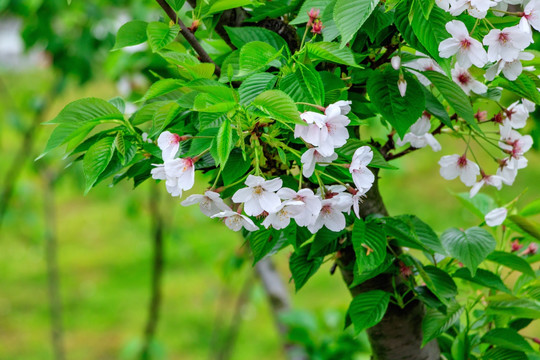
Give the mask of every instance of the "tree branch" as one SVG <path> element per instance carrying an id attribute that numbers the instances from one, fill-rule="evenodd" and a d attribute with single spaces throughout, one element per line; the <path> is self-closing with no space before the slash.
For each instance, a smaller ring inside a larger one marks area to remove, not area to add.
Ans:
<path id="1" fill-rule="evenodd" d="M 147 322 L 144 332 L 144 339 L 141 351 L 141 360 L 152 359 L 152 347 L 159 318 L 159 312 L 161 304 L 162 294 L 161 285 L 163 276 L 164 258 L 163 234 L 164 230 L 163 218 L 159 208 L 159 192 L 154 184 L 151 189 L 149 205 L 152 221 L 153 243 L 153 258 L 151 292 L 151 298 L 149 306 Z"/>
<path id="2" fill-rule="evenodd" d="M 56 217 L 54 197 L 54 188 L 56 179 L 56 175 L 50 170 L 45 169 L 41 172 L 45 180 L 44 199 L 45 237 L 47 275 L 48 285 L 48 293 L 50 306 L 51 326 L 51 340 L 56 360 L 63 360 L 66 358 L 64 345 L 63 334 L 62 308 L 60 292 L 58 262 L 57 256 L 58 252 L 56 232 Z"/>
<path id="3" fill-rule="evenodd" d="M 286 340 L 288 335 L 289 329 L 280 319 L 280 315 L 289 311 L 291 307 L 289 295 L 288 291 L 270 258 L 267 257 L 259 261 L 255 266 L 255 270 L 257 273 L 265 290 L 266 295 L 269 300 L 273 316 L 280 335 L 283 340 L 283 345 L 287 358 L 291 360 L 301 360 L 308 359 L 303 349 L 299 346 L 290 343 Z"/>
<path id="4" fill-rule="evenodd" d="M 215 74 L 220 77 L 221 71 L 220 67 L 216 65 L 209 55 L 204 49 L 194 35 L 186 26 L 177 15 L 176 13 L 165 0 L 156 0 L 157 2 L 166 13 L 171 20 L 179 25 L 181 29 L 180 32 L 186 40 L 193 48 L 197 52 L 202 62 L 211 63 L 215 65 Z"/>

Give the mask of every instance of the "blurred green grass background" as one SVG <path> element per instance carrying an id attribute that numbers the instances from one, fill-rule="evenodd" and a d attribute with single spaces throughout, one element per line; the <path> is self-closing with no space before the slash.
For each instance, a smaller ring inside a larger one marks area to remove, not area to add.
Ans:
<path id="1" fill-rule="evenodd" d="M 58 252 L 66 348 L 69 359 L 97 359 L 130 358 L 140 339 L 147 316 L 151 270 L 151 232 L 148 205 L 153 183 L 149 181 L 133 191 L 132 185 L 124 182 L 114 187 L 101 184 L 84 197 L 82 172 L 79 163 L 65 169 L 66 163 L 57 152 L 41 160 L 61 174 L 56 187 Z M 159 186 L 167 228 L 165 248 L 166 255 L 162 309 L 157 334 L 159 345 L 170 359 L 208 359 L 216 332 L 225 331 L 233 315 L 236 298 L 246 279 L 254 276 L 249 263 L 236 270 L 231 266 L 243 246 L 241 237 L 216 221 L 207 218 L 195 207 L 183 208 L 177 199 L 168 197 L 163 186 Z M 53 359 L 49 338 L 50 326 L 44 243 L 43 198 L 44 180 L 37 169 L 42 165 L 29 160 L 25 166 L 0 235 L 0 359 Z M 457 140 L 444 135 L 440 140 L 443 146 L 441 154 L 425 148 L 395 162 L 400 169 L 381 171 L 381 191 L 391 215 L 414 213 L 439 232 L 450 226 L 467 228 L 481 222 L 462 207 L 452 194 L 468 190 L 458 181 L 445 181 L 439 176 L 437 162 L 440 156 L 453 153 Z M 31 106 L 35 95 L 45 92 L 53 81 L 54 74 L 43 71 L 0 74 L 5 88 L 0 95 L 0 110 L 3 120 L 0 124 L 0 173 L 4 174 L 21 142 L 22 130 L 30 124 Z M 232 359 L 282 359 L 279 340 L 263 290 L 256 284 L 245 306 L 239 335 Z M 340 330 L 350 297 L 338 273 L 331 275 L 328 261 L 298 294 L 294 294 L 294 285 L 288 284 L 294 308 L 315 313 L 325 325 Z M 505 188 L 500 192 L 485 190 L 503 204 L 529 188 L 519 203 L 524 204 L 540 196 L 539 153 L 529 153 L 529 167 L 521 171 L 514 186 Z M 49 110 L 46 119 L 52 118 L 69 102 L 82 97 L 97 96 L 107 99 L 118 95 L 114 83 L 99 80 L 82 88 L 71 85 Z M 289 279 L 288 258 L 290 251 L 286 249 L 274 257 L 284 280 Z M 35 152 L 41 151 L 52 128 L 44 126 L 39 135 Z M 200 192 L 205 185 L 201 185 L 189 193 Z"/>

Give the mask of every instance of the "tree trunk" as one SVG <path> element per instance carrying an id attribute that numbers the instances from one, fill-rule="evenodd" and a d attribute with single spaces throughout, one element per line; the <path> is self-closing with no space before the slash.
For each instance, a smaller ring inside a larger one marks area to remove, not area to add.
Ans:
<path id="1" fill-rule="evenodd" d="M 432 341 L 421 349 L 422 339 L 421 323 L 425 313 L 424 305 L 419 301 L 412 301 L 403 309 L 396 305 L 390 303 L 384 317 L 381 322 L 367 331 L 372 350 L 372 360 L 440 360 L 440 352 L 436 340 Z M 392 282 L 394 281 L 399 290 L 406 291 L 406 285 L 402 283 L 400 277 L 390 274 L 381 274 L 359 285 L 349 289 L 353 297 L 361 293 L 377 289 L 394 293 Z M 367 194 L 367 198 L 361 206 L 361 216 L 365 217 L 372 214 L 388 215 L 378 188 L 378 171 L 375 171 L 376 180 L 372 188 Z M 348 247 L 342 253 L 338 264 L 344 280 L 348 287 L 352 284 L 354 276 L 353 268 L 356 260 L 356 256 L 352 247 Z M 394 252 L 401 253 L 401 248 L 395 248 Z"/>

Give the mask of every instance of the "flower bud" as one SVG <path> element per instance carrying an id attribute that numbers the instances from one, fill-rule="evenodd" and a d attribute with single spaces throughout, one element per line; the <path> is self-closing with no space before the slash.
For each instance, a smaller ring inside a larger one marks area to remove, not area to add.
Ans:
<path id="1" fill-rule="evenodd" d="M 401 60 L 400 56 L 397 56 L 397 55 L 391 58 L 391 64 L 394 69 L 395 70 L 399 70 L 399 69 L 401 65 Z"/>
<path id="2" fill-rule="evenodd" d="M 317 19 L 319 19 L 320 15 L 320 9 L 318 9 L 312 8 L 308 13 L 309 19 L 307 25 L 308 27 L 312 25 L 315 21 Z"/>
<path id="3" fill-rule="evenodd" d="M 404 79 L 402 75 L 400 75 L 398 82 L 398 88 L 401 96 L 404 97 L 406 94 L 407 87 L 407 83 L 405 79 Z"/>
<path id="4" fill-rule="evenodd" d="M 322 25 L 322 21 L 318 19 L 316 19 L 313 23 L 311 32 L 315 34 L 321 34 L 324 26 Z"/>

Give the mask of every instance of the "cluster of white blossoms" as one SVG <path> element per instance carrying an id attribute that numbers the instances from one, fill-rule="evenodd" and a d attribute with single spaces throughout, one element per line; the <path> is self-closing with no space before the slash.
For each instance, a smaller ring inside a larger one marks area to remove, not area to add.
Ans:
<path id="1" fill-rule="evenodd" d="M 535 104 L 523 98 L 520 102 L 514 103 L 508 107 L 502 116 L 495 116 L 494 121 L 499 123 L 499 136 L 498 146 L 506 156 L 498 161 L 498 167 L 495 175 L 487 175 L 477 164 L 466 157 L 466 154 L 460 155 L 451 155 L 443 156 L 439 162 L 440 167 L 440 174 L 446 179 L 450 180 L 460 177 L 460 180 L 467 186 L 471 186 L 470 197 L 474 197 L 484 185 L 488 185 L 493 186 L 500 190 L 503 184 L 512 185 L 517 175 L 518 170 L 526 167 L 528 163 L 524 155 L 532 146 L 533 142 L 531 135 L 522 135 L 516 129 L 523 128 L 530 113 L 535 110 Z M 481 175 L 480 179 L 477 183 L 477 177 Z"/>
<path id="2" fill-rule="evenodd" d="M 361 146 L 354 152 L 351 163 L 338 165 L 349 169 L 356 188 L 346 185 L 334 185 L 319 188 L 316 193 L 311 188 L 302 188 L 297 191 L 283 186 L 283 181 L 279 178 L 267 180 L 260 176 L 248 175 L 244 187 L 236 191 L 231 199 L 234 206 L 227 205 L 218 192 L 209 190 L 202 194 L 191 195 L 181 203 L 185 206 L 198 204 L 203 213 L 212 218 L 222 218 L 227 226 L 236 232 L 244 228 L 250 232 L 260 229 L 250 217 L 263 217 L 262 226 L 279 230 L 287 227 L 293 219 L 298 226 L 307 227 L 313 234 L 324 227 L 336 232 L 344 229 L 346 225 L 345 213 L 350 214 L 351 209 L 360 218 L 360 205 L 362 198 L 371 188 L 376 177 L 367 167 L 373 159 L 373 152 L 369 146 Z M 308 126 L 298 125 L 295 130 L 295 137 L 300 137 L 311 146 L 302 156 L 302 176 L 310 177 L 314 173 L 316 164 L 326 166 L 338 158 L 335 149 L 344 145 L 349 137 L 346 127 L 351 121 L 346 116 L 350 110 L 350 101 L 339 101 L 325 108 L 324 114 L 306 112 L 300 115 Z M 155 164 L 151 172 L 153 178 L 166 181 L 167 190 L 171 195 L 180 197 L 183 191 L 191 188 L 194 183 L 194 158 L 176 158 L 180 141 L 186 138 L 166 131 L 159 136 L 157 143 L 162 152 L 164 164 Z"/>

